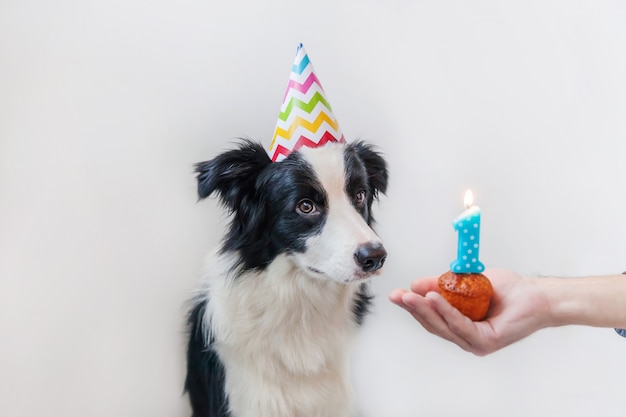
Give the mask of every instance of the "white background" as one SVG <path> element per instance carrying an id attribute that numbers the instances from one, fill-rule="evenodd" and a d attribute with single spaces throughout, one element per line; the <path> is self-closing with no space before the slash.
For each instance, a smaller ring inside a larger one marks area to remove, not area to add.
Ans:
<path id="1" fill-rule="evenodd" d="M 481 359 L 427 333 L 410 316 L 386 300 L 390 289 L 407 286 L 414 277 L 443 273 L 456 254 L 456 236 L 450 222 L 461 212 L 464 189 L 472 188 L 483 213 L 481 258 L 488 267 L 508 267 L 523 273 L 569 276 L 623 272 L 626 264 L 626 5 L 619 1 L 314 1 L 236 1 L 148 0 L 67 1 L 0 1 L 0 416 L 188 416 L 190 411 L 182 392 L 184 373 L 184 304 L 196 284 L 205 253 L 218 243 L 226 220 L 214 199 L 197 204 L 191 164 L 214 157 L 237 137 L 248 136 L 269 144 L 298 41 L 304 43 L 348 141 L 360 137 L 378 145 L 385 153 L 391 169 L 390 191 L 377 207 L 378 229 L 390 254 L 385 273 L 373 283 L 378 300 L 356 347 L 353 368 L 355 389 L 364 417 L 443 416 L 624 416 L 626 342 L 610 329 L 550 328 L 493 355 Z"/>

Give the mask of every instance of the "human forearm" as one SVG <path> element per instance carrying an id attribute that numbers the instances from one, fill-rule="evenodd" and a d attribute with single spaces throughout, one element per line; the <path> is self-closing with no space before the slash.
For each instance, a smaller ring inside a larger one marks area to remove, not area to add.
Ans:
<path id="1" fill-rule="evenodd" d="M 575 324 L 599 327 L 626 327 L 626 275 L 608 275 L 573 278 L 558 278 L 548 277 L 535 279 L 538 286 L 545 295 L 549 302 L 551 325 L 555 326 Z"/>

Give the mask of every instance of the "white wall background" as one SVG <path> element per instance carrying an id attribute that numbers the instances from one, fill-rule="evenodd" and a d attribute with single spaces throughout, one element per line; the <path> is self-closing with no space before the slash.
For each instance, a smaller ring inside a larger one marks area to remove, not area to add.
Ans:
<path id="1" fill-rule="evenodd" d="M 0 2 L 0 416 L 187 416 L 190 411 L 182 394 L 184 357 L 184 303 L 197 281 L 204 253 L 218 243 L 225 219 L 214 200 L 197 204 L 191 164 L 213 157 L 239 135 L 269 142 L 298 41 L 304 42 L 347 138 L 364 138 L 384 149 L 393 175 L 389 192 L 378 207 L 379 231 L 390 253 L 386 273 L 373 284 L 378 297 L 375 315 L 368 321 L 354 356 L 355 387 L 365 417 L 442 416 L 624 416 L 626 341 L 609 329 L 564 328 L 544 330 L 507 349 L 481 359 L 431 335 L 385 298 L 392 288 L 407 287 L 414 277 L 442 273 L 455 255 L 456 236 L 450 222 L 462 209 L 463 190 L 471 187 L 483 211 L 482 258 L 487 267 L 508 267 L 522 272 L 571 276 L 626 271 L 626 4 L 618 1 L 320 1 L 312 2 L 278 1 L 7 0 Z"/>

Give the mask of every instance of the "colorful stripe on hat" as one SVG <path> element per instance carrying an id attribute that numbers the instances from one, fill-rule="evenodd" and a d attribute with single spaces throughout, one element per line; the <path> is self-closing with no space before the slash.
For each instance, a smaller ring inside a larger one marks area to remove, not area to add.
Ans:
<path id="1" fill-rule="evenodd" d="M 303 146 L 310 147 L 318 147 L 330 142 L 346 142 L 319 80 L 315 74 L 313 67 L 305 50 L 301 43 L 298 48 L 288 84 L 283 100 L 274 134 L 269 149 L 269 155 L 273 161 L 279 161 L 283 159 L 290 153 Z"/>

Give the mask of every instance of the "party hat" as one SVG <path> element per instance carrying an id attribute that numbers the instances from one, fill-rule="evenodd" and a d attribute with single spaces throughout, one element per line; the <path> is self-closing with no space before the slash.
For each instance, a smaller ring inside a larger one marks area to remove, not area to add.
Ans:
<path id="1" fill-rule="evenodd" d="M 282 160 L 290 153 L 304 146 L 313 148 L 321 146 L 328 142 L 346 142 L 324 92 L 304 47 L 300 43 L 292 68 L 288 85 L 286 90 L 273 137 L 268 152 L 273 162 Z"/>

